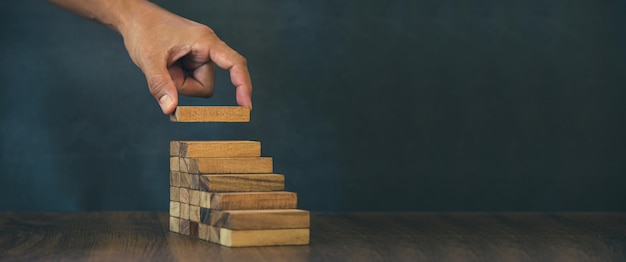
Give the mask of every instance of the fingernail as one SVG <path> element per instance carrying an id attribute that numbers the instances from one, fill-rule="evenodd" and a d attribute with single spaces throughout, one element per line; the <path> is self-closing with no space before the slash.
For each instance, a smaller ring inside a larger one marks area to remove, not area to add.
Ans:
<path id="1" fill-rule="evenodd" d="M 172 106 L 173 102 L 172 98 L 168 95 L 163 95 L 159 100 L 160 107 L 161 107 L 164 112 L 170 107 Z"/>

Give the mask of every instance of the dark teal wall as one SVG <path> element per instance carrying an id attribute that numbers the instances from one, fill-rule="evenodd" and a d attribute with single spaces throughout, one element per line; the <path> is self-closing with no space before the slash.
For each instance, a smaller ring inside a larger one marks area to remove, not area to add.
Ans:
<path id="1" fill-rule="evenodd" d="M 301 208 L 314 210 L 429 211 L 473 210 L 560 211 L 626 211 L 626 104 L 626 22 L 624 1 L 229 1 L 157 1 L 171 11 L 209 25 L 229 44 L 248 58 L 255 88 L 253 119 L 249 124 L 170 124 L 147 90 L 142 73 L 130 62 L 119 36 L 103 26 L 78 18 L 40 0 L 0 2 L 0 211 L 23 210 L 166 210 L 168 203 L 168 140 L 249 139 L 262 141 L 264 155 L 275 157 L 275 170 L 286 175 L 287 189 L 298 192 Z M 234 104 L 234 95 L 226 74 L 219 72 L 215 98 L 209 100 L 182 98 L 184 104 Z"/>

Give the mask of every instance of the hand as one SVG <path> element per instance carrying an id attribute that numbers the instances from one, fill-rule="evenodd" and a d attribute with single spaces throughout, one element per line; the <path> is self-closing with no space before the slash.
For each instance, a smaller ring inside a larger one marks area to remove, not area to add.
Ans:
<path id="1" fill-rule="evenodd" d="M 133 11 L 133 15 L 129 15 L 127 20 L 116 27 L 123 37 L 125 45 L 132 60 L 145 74 L 149 89 L 152 94 L 158 102 L 164 114 L 172 114 L 178 103 L 178 94 L 189 96 L 212 97 L 214 90 L 215 65 L 225 70 L 229 70 L 231 81 L 236 88 L 236 98 L 239 105 L 252 108 L 251 98 L 252 86 L 245 58 L 232 49 L 217 37 L 211 28 L 173 14 L 149 2 L 137 2 L 142 6 Z"/>

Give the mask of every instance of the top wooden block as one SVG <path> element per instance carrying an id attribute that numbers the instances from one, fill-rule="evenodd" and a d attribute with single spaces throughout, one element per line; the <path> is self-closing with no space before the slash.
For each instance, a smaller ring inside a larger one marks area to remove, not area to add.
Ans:
<path id="1" fill-rule="evenodd" d="M 257 141 L 170 141 L 170 156 L 189 157 L 193 158 L 198 157 L 257 157 L 261 156 L 261 143 Z"/>
<path id="2" fill-rule="evenodd" d="M 170 121 L 173 122 L 250 122 L 250 109 L 246 107 L 236 106 L 178 106 L 174 113 L 170 115 Z"/>

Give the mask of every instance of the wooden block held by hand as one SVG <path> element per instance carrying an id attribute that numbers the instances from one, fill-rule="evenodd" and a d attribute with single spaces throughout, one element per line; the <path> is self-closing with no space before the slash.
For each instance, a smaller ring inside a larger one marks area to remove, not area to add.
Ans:
<path id="1" fill-rule="evenodd" d="M 170 121 L 173 122 L 250 122 L 250 109 L 246 107 L 236 106 L 178 106 L 173 114 L 170 115 Z"/>
<path id="2" fill-rule="evenodd" d="M 256 192 L 279 191 L 284 190 L 284 176 L 279 174 L 226 174 L 222 175 L 201 175 L 199 183 L 201 190 L 209 192 Z"/>
<path id="3" fill-rule="evenodd" d="M 186 170 L 185 172 L 196 174 L 238 174 L 271 173 L 273 172 L 273 163 L 271 157 L 235 157 L 231 158 L 181 158 L 180 167 L 181 171 Z"/>
<path id="4" fill-rule="evenodd" d="M 263 210 L 224 210 L 224 211 L 208 209 L 202 209 L 201 222 L 212 226 L 236 230 L 249 230 L 272 229 L 310 228 L 310 216 L 309 211 L 293 209 Z"/>
<path id="5" fill-rule="evenodd" d="M 191 158 L 204 157 L 261 157 L 261 143 L 257 141 L 170 141 L 170 157 L 187 157 Z"/>

